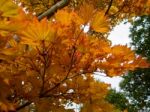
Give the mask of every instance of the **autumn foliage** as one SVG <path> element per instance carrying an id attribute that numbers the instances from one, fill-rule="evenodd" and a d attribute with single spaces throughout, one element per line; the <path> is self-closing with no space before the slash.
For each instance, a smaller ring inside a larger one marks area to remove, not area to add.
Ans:
<path id="1" fill-rule="evenodd" d="M 0 111 L 19 111 L 23 112 L 35 109 L 39 112 L 47 112 L 51 110 L 53 112 L 63 112 L 72 111 L 64 109 L 64 105 L 69 102 L 73 102 L 79 104 L 83 104 L 81 111 L 84 112 L 112 112 L 115 110 L 113 106 L 106 102 L 105 99 L 109 85 L 99 82 L 94 79 L 94 72 L 98 70 L 105 73 L 111 77 L 123 74 L 128 70 L 133 70 L 136 68 L 142 68 L 149 67 L 149 65 L 146 61 L 146 59 L 134 54 L 132 50 L 126 46 L 118 45 L 112 47 L 110 41 L 106 38 L 107 34 L 115 24 L 122 20 L 127 14 L 129 18 L 139 14 L 149 14 L 149 8 L 150 4 L 149 0 L 134 0 L 138 1 L 136 5 L 131 2 L 126 2 L 130 5 L 134 4 L 134 6 L 129 14 L 129 8 L 125 9 L 126 5 L 123 0 L 116 0 L 113 4 L 102 0 L 101 3 L 97 4 L 97 0 L 90 1 L 78 0 L 76 6 L 73 1 L 68 2 L 68 7 L 61 8 L 54 13 L 53 16 L 48 16 L 43 19 L 39 19 L 39 15 L 46 10 L 47 7 L 52 7 L 57 1 L 50 0 L 51 2 L 45 4 L 46 0 L 41 1 L 38 6 L 34 5 L 39 1 L 33 0 L 33 3 L 25 0 L 0 0 L 0 75 Z M 83 31 L 87 25 L 89 28 L 87 32 Z M 136 10 L 140 7 L 141 8 L 146 7 L 145 10 Z M 118 17 L 112 21 L 113 17 Z M 27 10 L 23 11 L 25 6 Z M 20 4 L 22 5 L 15 5 Z"/>

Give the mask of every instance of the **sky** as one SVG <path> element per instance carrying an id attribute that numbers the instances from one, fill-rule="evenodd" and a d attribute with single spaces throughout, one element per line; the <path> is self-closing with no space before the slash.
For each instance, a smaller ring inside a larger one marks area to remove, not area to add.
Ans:
<path id="1" fill-rule="evenodd" d="M 119 44 L 124 45 L 128 45 L 128 47 L 130 42 L 129 35 L 129 27 L 132 25 L 129 23 L 125 23 L 127 24 L 122 23 L 118 25 L 110 32 L 110 34 L 108 38 L 109 39 L 112 41 L 112 45 L 117 45 Z M 116 89 L 118 91 L 120 90 L 119 86 L 119 82 L 123 79 L 122 78 L 118 76 L 116 77 L 111 78 L 107 77 L 105 77 L 105 74 L 99 74 L 103 76 L 98 76 L 97 74 L 96 79 L 97 79 L 106 83 L 112 84 L 111 85 L 111 87 Z"/>
<path id="2" fill-rule="evenodd" d="M 118 45 L 116 44 L 127 45 L 125 44 L 129 45 L 130 41 L 129 37 L 128 39 L 129 35 L 129 27 L 132 25 L 129 23 L 125 23 L 127 24 L 122 23 L 118 25 L 110 32 L 110 34 L 108 38 L 109 39 L 112 41 L 112 45 Z"/>

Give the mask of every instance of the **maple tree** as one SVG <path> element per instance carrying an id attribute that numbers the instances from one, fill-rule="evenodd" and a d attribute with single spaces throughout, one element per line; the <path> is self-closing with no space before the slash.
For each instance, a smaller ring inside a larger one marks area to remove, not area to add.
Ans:
<path id="1" fill-rule="evenodd" d="M 45 0 L 1 0 L 0 3 L 0 67 L 0 110 L 4 111 L 29 111 L 33 108 L 40 112 L 56 111 L 61 112 L 73 111 L 71 110 L 66 110 L 64 105 L 69 102 L 73 102 L 77 104 L 83 104 L 81 111 L 84 112 L 104 112 L 102 111 L 111 112 L 115 111 L 114 107 L 104 99 L 108 91 L 109 85 L 95 80 L 93 73 L 98 70 L 105 73 L 110 77 L 123 74 L 128 70 L 133 70 L 136 68 L 143 68 L 150 67 L 145 58 L 143 58 L 135 54 L 129 47 L 120 45 L 112 46 L 110 42 L 107 38 L 107 34 L 113 26 L 126 17 L 130 18 L 136 15 L 149 14 L 150 0 L 137 0 L 136 4 L 130 0 L 126 2 L 124 0 L 108 1 L 101 0 L 101 3 L 97 0 L 90 1 L 88 0 Z M 89 31 L 84 32 L 85 27 L 89 27 Z M 126 5 L 130 6 L 128 10 Z M 142 9 L 144 10 L 138 10 L 138 8 Z M 130 13 L 127 12 L 131 9 Z"/>

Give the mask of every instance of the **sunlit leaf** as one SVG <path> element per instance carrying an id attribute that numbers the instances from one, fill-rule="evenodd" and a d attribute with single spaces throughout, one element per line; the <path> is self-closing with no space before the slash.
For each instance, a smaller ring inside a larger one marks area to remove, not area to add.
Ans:
<path id="1" fill-rule="evenodd" d="M 39 42 L 43 40 L 51 42 L 54 40 L 55 36 L 55 32 L 56 32 L 54 28 L 52 28 L 50 23 L 48 22 L 46 18 L 40 21 L 37 20 L 37 18 L 34 18 L 33 21 L 28 24 L 27 28 L 23 31 L 22 30 L 21 36 L 22 34 L 22 43 L 32 45 L 39 45 Z"/>
<path id="2" fill-rule="evenodd" d="M 94 31 L 98 32 L 105 33 L 109 31 L 109 23 L 107 19 L 108 18 L 104 16 L 104 12 L 100 11 L 102 12 L 97 12 L 95 13 L 91 23 L 91 27 Z"/>
<path id="3" fill-rule="evenodd" d="M 79 15 L 83 20 L 85 25 L 86 24 L 87 24 L 91 19 L 94 14 L 95 10 L 94 11 L 94 6 L 91 4 L 85 3 L 85 4 L 81 6 L 78 13 L 79 13 Z"/>
<path id="4" fill-rule="evenodd" d="M 81 23 L 83 23 L 82 19 L 75 13 L 71 11 L 70 13 L 67 9 L 65 10 L 61 10 L 57 11 L 57 14 L 56 12 L 55 17 L 56 21 L 60 22 L 62 25 L 68 26 L 72 24 L 73 23 L 77 23 L 75 24 L 81 25 Z"/>
<path id="5" fill-rule="evenodd" d="M 12 0 L 1 0 L 0 3 L 0 7 L 1 5 L 0 10 L 0 16 L 7 17 L 11 17 L 16 16 L 18 12 L 18 8 L 17 5 L 12 2 Z"/>

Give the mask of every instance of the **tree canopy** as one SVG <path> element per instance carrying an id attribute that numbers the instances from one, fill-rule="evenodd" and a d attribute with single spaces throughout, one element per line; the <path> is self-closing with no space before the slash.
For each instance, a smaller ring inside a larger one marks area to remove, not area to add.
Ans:
<path id="1" fill-rule="evenodd" d="M 103 0 L 28 0 L 0 0 L 0 79 L 0 111 L 8 112 L 9 111 L 19 111 L 23 112 L 28 111 L 48 112 L 49 111 L 56 112 L 73 111 L 65 109 L 65 105 L 69 102 L 73 102 L 77 104 L 82 104 L 81 112 L 115 112 L 115 108 L 104 99 L 108 91 L 109 85 L 95 80 L 93 72 L 97 71 L 106 73 L 110 77 L 120 75 L 129 70 L 133 70 L 137 68 L 148 68 L 149 64 L 143 56 L 136 55 L 129 47 L 120 45 L 111 46 L 111 42 L 106 38 L 110 30 L 118 23 L 124 19 L 129 19 L 136 16 L 150 13 L 150 0 L 135 0 L 134 2 L 131 0 L 109 0 L 111 1 Z M 85 26 L 89 27 L 88 31 L 84 32 Z"/>

